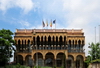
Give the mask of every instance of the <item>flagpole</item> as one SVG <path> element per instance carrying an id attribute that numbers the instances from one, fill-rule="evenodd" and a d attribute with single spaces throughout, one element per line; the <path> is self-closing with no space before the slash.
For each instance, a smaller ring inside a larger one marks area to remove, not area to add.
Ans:
<path id="1" fill-rule="evenodd" d="M 56 19 L 55 21 L 55 30 L 56 28 Z"/>
<path id="2" fill-rule="evenodd" d="M 55 30 L 56 28 L 56 22 L 55 24 Z"/>
<path id="3" fill-rule="evenodd" d="M 52 21 L 51 19 L 50 26 L 52 30 Z"/>
<path id="4" fill-rule="evenodd" d="M 99 26 L 99 45 L 100 43 L 100 24 Z"/>
<path id="5" fill-rule="evenodd" d="M 46 25 L 48 30 L 48 20 L 46 20 Z"/>
<path id="6" fill-rule="evenodd" d="M 96 43 L 96 26 L 95 28 L 95 45 Z"/>
<path id="7" fill-rule="evenodd" d="M 42 30 L 43 28 L 43 18 L 42 20 Z"/>

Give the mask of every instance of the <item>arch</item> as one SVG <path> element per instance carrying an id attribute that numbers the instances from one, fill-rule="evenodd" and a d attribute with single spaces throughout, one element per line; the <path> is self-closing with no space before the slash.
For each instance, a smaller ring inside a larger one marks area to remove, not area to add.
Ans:
<path id="1" fill-rule="evenodd" d="M 33 40 L 34 44 L 33 42 L 34 46 L 36 43 L 36 39 L 37 38 L 33 37 Z"/>
<path id="2" fill-rule="evenodd" d="M 41 42 L 43 42 L 43 36 L 41 36 Z"/>
<path id="3" fill-rule="evenodd" d="M 46 41 L 47 37 L 45 35 L 44 39 L 46 40 L 44 40 L 46 43 L 47 39 Z"/>
<path id="4" fill-rule="evenodd" d="M 21 41 L 19 39 L 18 42 L 17 50 L 20 51 L 21 46 L 19 45 L 21 45 Z"/>
<path id="5" fill-rule="evenodd" d="M 56 45 L 58 45 L 58 36 L 56 36 Z"/>
<path id="6" fill-rule="evenodd" d="M 40 42 L 40 38 L 41 37 L 37 36 L 37 42 Z"/>
<path id="7" fill-rule="evenodd" d="M 57 54 L 56 57 L 57 57 L 56 61 L 57 67 L 59 67 L 63 66 L 66 59 L 66 55 L 63 53 L 61 52 Z"/>
<path id="8" fill-rule="evenodd" d="M 23 56 L 22 55 L 18 55 L 16 56 L 17 62 L 18 63 L 22 65 L 23 65 Z"/>
<path id="9" fill-rule="evenodd" d="M 38 58 L 41 57 L 43 58 L 43 54 L 40 52 L 38 52 L 33 54 L 35 55 L 33 56 L 35 60 L 36 58 L 36 54 L 38 54 Z"/>
<path id="10" fill-rule="evenodd" d="M 82 55 L 77 55 L 76 58 L 76 68 L 83 68 L 83 62 L 84 60 Z"/>
<path id="11" fill-rule="evenodd" d="M 81 41 L 79 39 L 78 41 L 78 50 L 79 48 L 78 52 L 80 52 L 81 45 Z"/>
<path id="12" fill-rule="evenodd" d="M 80 39 L 79 41 L 78 39 L 78 45 L 82 44 L 81 43 Z"/>
<path id="13" fill-rule="evenodd" d="M 47 52 L 45 55 L 45 58 L 47 54 L 53 55 L 53 56 L 55 55 L 51 52 Z"/>
<path id="14" fill-rule="evenodd" d="M 67 67 L 72 68 L 74 68 L 73 61 L 74 63 L 74 57 L 72 55 L 68 55 L 67 66 Z"/>
<path id="15" fill-rule="evenodd" d="M 20 40 L 18 40 L 18 44 L 21 44 Z"/>
<path id="16" fill-rule="evenodd" d="M 53 38 L 53 43 L 55 41 L 55 37 L 53 35 L 52 40 Z"/>
<path id="17" fill-rule="evenodd" d="M 64 36 L 64 45 L 68 44 L 66 42 L 66 36 Z"/>
<path id="18" fill-rule="evenodd" d="M 28 38 L 28 43 L 27 41 L 28 45 L 30 44 L 30 40 Z"/>
<path id="19" fill-rule="evenodd" d="M 34 59 L 35 62 L 35 66 L 37 62 L 39 66 L 43 66 L 44 64 L 43 56 L 42 53 L 38 52 L 36 53 L 35 53 L 33 57 L 35 60 Z"/>
<path id="20" fill-rule="evenodd" d="M 75 45 L 77 45 L 77 40 L 75 40 Z"/>
<path id="21" fill-rule="evenodd" d="M 22 40 L 22 46 L 24 44 L 24 40 Z"/>
<path id="22" fill-rule="evenodd" d="M 32 60 L 31 55 L 27 55 L 25 58 L 25 64 L 29 66 L 31 65 L 31 62 L 30 61 Z"/>
<path id="23" fill-rule="evenodd" d="M 37 36 L 37 45 L 40 45 L 40 38 L 41 37 Z"/>
<path id="24" fill-rule="evenodd" d="M 71 40 L 69 40 L 68 49 L 69 52 L 71 52 Z"/>
<path id="25" fill-rule="evenodd" d="M 82 41 L 82 45 L 84 45 L 85 44 L 83 39 Z"/>
<path id="26" fill-rule="evenodd" d="M 48 45 L 51 45 L 51 36 L 48 36 Z"/>
<path id="27" fill-rule="evenodd" d="M 62 40 L 62 36 L 60 36 L 59 39 L 60 42 L 64 41 Z"/>
<path id="28" fill-rule="evenodd" d="M 74 46 L 74 39 L 72 43 L 73 43 Z"/>
<path id="29" fill-rule="evenodd" d="M 49 34 L 48 38 L 48 42 L 51 42 L 51 36 Z"/>
<path id="30" fill-rule="evenodd" d="M 75 49 L 77 46 L 77 40 L 75 40 Z"/>
<path id="31" fill-rule="evenodd" d="M 83 60 L 83 56 L 81 55 L 77 55 L 76 58 L 81 57 Z"/>
<path id="32" fill-rule="evenodd" d="M 50 52 L 48 52 L 47 54 L 46 52 L 45 59 L 45 65 L 48 66 L 53 66 L 54 62 L 53 63 L 54 58 L 54 54 Z"/>
<path id="33" fill-rule="evenodd" d="M 43 36 L 41 36 L 41 45 L 43 45 Z"/>
<path id="34" fill-rule="evenodd" d="M 71 40 L 69 40 L 69 45 L 71 45 Z"/>
<path id="35" fill-rule="evenodd" d="M 26 44 L 26 39 L 25 41 L 25 46 Z"/>

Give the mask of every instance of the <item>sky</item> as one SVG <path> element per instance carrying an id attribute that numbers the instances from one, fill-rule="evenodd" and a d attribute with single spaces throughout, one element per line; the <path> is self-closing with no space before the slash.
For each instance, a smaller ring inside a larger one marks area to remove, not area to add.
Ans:
<path id="1" fill-rule="evenodd" d="M 95 38 L 97 43 L 98 42 L 99 42 L 100 37 L 99 39 L 100 32 L 99 34 L 100 17 L 100 0 L 0 0 L 0 29 L 9 29 L 13 32 L 15 32 L 17 28 L 18 29 L 43 29 L 42 25 L 42 21 L 44 21 L 44 24 L 47 20 L 49 24 L 52 20 L 56 20 L 56 25 L 56 29 L 83 29 L 84 34 L 85 38 L 85 47 L 84 47 L 86 55 L 88 55 L 88 44 L 92 42 L 96 43 L 95 42 Z M 55 27 L 53 23 L 52 29 L 54 29 Z M 49 25 L 48 28 L 49 29 L 51 29 Z M 47 28 L 46 26 L 45 29 Z M 96 35 L 95 33 L 96 31 Z"/>

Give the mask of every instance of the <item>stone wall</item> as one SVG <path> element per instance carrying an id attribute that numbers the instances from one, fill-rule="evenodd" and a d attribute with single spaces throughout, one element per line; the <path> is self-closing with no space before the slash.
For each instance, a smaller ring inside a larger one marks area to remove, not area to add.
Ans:
<path id="1" fill-rule="evenodd" d="M 89 67 L 87 68 L 100 68 L 100 63 L 93 63 L 89 64 Z"/>

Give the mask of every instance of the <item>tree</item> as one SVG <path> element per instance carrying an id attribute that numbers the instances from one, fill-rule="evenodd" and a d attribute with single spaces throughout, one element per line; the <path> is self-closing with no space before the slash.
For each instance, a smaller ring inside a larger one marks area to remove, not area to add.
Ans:
<path id="1" fill-rule="evenodd" d="M 3 29 L 1 30 L 0 31 L 0 66 L 3 65 L 5 65 L 9 60 L 11 56 L 12 58 L 12 52 L 13 48 L 12 44 L 14 44 L 14 40 L 12 38 L 13 33 L 9 30 Z"/>
<path id="2" fill-rule="evenodd" d="M 93 44 L 95 43 L 88 44 L 91 45 L 88 47 L 92 50 L 89 51 L 89 53 L 91 57 L 91 62 L 93 60 L 100 59 L 100 44 L 99 43 Z"/>
<path id="3" fill-rule="evenodd" d="M 99 62 L 100 62 L 100 43 L 95 43 L 97 44 L 92 43 L 88 45 L 91 45 L 89 47 L 90 49 L 89 54 L 86 59 L 85 64 L 86 62 L 88 66 L 90 64 L 88 63 Z"/>

